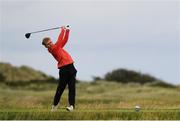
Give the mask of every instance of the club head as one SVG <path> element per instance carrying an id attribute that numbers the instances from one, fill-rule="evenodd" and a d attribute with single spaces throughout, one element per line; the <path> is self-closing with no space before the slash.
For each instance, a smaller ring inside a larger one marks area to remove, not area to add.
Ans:
<path id="1" fill-rule="evenodd" d="M 31 33 L 26 33 L 25 36 L 27 39 L 30 37 Z"/>

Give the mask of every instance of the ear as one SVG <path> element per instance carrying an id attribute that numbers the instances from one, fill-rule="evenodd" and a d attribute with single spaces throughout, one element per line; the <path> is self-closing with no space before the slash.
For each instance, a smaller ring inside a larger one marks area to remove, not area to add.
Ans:
<path id="1" fill-rule="evenodd" d="M 49 43 L 47 46 L 46 44 L 46 48 L 50 48 L 51 46 Z"/>
<path id="2" fill-rule="evenodd" d="M 47 45 L 44 45 L 45 48 L 48 48 Z"/>

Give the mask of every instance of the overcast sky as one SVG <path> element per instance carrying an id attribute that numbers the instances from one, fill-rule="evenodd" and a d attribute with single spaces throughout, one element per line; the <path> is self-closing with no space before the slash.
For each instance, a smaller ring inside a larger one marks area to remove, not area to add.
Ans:
<path id="1" fill-rule="evenodd" d="M 114 69 L 121 68 L 125 68 L 149 74 L 174 84 L 180 84 L 180 44 L 179 33 L 180 26 L 179 13 L 180 15 L 178 0 L 99 0 L 0 0 L 0 61 L 7 62 L 17 66 L 27 65 L 51 75 L 58 77 L 58 71 L 56 67 L 56 62 L 54 59 L 41 44 L 42 39 L 48 35 L 55 42 L 59 34 L 59 30 L 55 30 L 38 34 L 33 34 L 30 39 L 25 39 L 24 33 L 68 24 L 71 26 L 71 31 L 69 40 L 65 48 L 71 55 L 75 61 L 75 65 L 78 71 L 77 78 L 83 80 L 92 80 L 92 76 L 101 76 Z"/>

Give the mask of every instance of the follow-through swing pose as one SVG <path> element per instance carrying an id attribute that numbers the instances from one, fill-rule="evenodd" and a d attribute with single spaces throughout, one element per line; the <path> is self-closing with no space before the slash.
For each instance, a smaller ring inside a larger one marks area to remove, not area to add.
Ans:
<path id="1" fill-rule="evenodd" d="M 66 86 L 67 85 L 68 85 L 68 89 L 69 91 L 68 96 L 69 106 L 65 108 L 69 111 L 73 111 L 73 110 L 75 106 L 75 94 L 76 90 L 75 87 L 76 75 L 77 71 L 74 66 L 73 64 L 74 62 L 72 58 L 63 48 L 67 42 L 69 37 L 69 34 L 70 30 L 68 26 L 67 29 L 64 25 L 62 28 L 61 26 L 61 31 L 57 41 L 54 45 L 53 43 L 49 37 L 45 37 L 42 42 L 42 43 L 48 50 L 53 56 L 57 61 L 59 63 L 57 64 L 59 71 L 59 81 L 56 92 L 55 94 L 53 103 L 51 111 L 53 111 L 52 112 L 57 110 L 58 104 L 60 100 L 62 94 Z"/>

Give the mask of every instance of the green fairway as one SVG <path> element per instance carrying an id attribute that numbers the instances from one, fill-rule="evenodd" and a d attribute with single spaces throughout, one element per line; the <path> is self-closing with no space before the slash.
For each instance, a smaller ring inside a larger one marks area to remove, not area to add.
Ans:
<path id="1" fill-rule="evenodd" d="M 52 102 L 56 87 L 56 85 L 48 85 L 52 89 L 46 88 L 48 84 L 41 85 L 41 90 L 38 90 L 39 85 L 33 85 L 26 87 L 8 88 L 5 86 L 1 86 L 0 91 L 1 94 L 0 99 L 0 119 L 50 119 L 48 120 L 57 119 L 88 119 L 92 120 L 105 119 L 149 119 L 157 119 L 161 120 L 165 119 L 168 120 L 172 119 L 176 120 L 180 119 L 180 99 L 179 88 L 163 88 L 157 87 L 143 86 L 135 84 L 131 84 L 125 85 L 115 83 L 107 82 L 96 82 L 92 83 L 77 83 L 76 109 L 72 112 L 68 112 L 65 108 L 67 104 L 67 89 L 64 93 L 57 112 L 50 112 Z M 136 112 L 134 108 L 138 104 L 141 108 L 141 112 Z"/>

